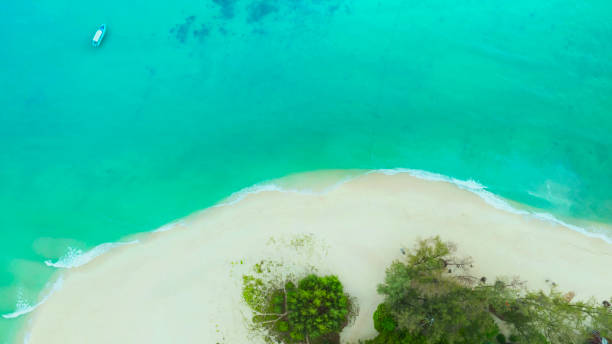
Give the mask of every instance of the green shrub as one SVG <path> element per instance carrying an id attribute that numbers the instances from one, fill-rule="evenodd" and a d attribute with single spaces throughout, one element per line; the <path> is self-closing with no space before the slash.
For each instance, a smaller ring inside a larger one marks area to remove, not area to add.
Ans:
<path id="1" fill-rule="evenodd" d="M 279 321 L 277 324 L 277 330 L 280 332 L 287 332 L 289 330 L 289 326 L 287 322 L 285 321 Z"/>
<path id="2" fill-rule="evenodd" d="M 513 334 L 512 333 L 509 337 L 510 342 L 513 343 L 517 342 L 519 339 L 517 335 Z"/>
<path id="3" fill-rule="evenodd" d="M 501 333 L 499 333 L 496 337 L 497 342 L 500 344 L 506 344 L 506 337 Z"/>
<path id="4" fill-rule="evenodd" d="M 387 332 L 381 333 L 373 339 L 367 341 L 363 344 L 425 344 L 426 342 L 425 338 L 419 335 L 413 335 L 407 332 L 403 331 L 393 331 L 391 332 Z"/>
<path id="5" fill-rule="evenodd" d="M 373 315 L 374 325 L 375 329 L 380 333 L 389 332 L 394 331 L 397 325 L 391 314 L 384 303 L 379 305 Z"/>
<path id="6" fill-rule="evenodd" d="M 272 287 L 260 279 L 249 276 L 245 276 L 243 280 L 243 298 L 255 313 L 253 320 L 254 326 L 267 330 L 268 340 L 284 343 L 297 343 L 308 342 L 312 344 L 339 343 L 339 332 L 346 326 L 354 312 L 348 295 L 344 293 L 343 286 L 336 276 L 323 276 L 310 275 L 298 281 L 297 285 L 291 282 L 287 282 L 281 287 Z"/>

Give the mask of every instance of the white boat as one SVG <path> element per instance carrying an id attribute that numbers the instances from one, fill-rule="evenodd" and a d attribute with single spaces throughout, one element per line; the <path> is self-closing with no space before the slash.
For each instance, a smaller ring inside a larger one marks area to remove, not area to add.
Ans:
<path id="1" fill-rule="evenodd" d="M 96 32 L 92 40 L 92 44 L 94 47 L 98 47 L 100 44 L 105 34 L 106 28 L 106 24 L 102 24 Z"/>

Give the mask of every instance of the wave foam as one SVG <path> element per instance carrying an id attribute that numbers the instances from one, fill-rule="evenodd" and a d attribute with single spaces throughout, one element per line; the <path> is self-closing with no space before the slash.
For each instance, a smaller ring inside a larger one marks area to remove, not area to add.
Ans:
<path id="1" fill-rule="evenodd" d="M 31 312 L 46 301 L 50 296 L 62 287 L 63 281 L 61 275 L 55 282 L 52 287 L 50 291 L 37 303 L 33 305 L 26 300 L 22 294 L 18 295 L 18 298 L 15 311 L 7 314 L 3 314 L 2 317 L 7 319 L 16 318 Z"/>
<path id="2" fill-rule="evenodd" d="M 387 175 L 406 173 L 414 177 L 425 180 L 450 183 L 462 189 L 475 194 L 487 203 L 497 209 L 515 214 L 530 216 L 540 220 L 550 222 L 591 237 L 598 238 L 612 244 L 612 238 L 602 233 L 598 233 L 563 221 L 548 213 L 532 212 L 527 210 L 515 208 L 505 200 L 487 190 L 487 187 L 472 179 L 464 180 L 418 169 L 395 168 L 393 169 L 382 169 L 368 170 L 361 174 L 348 176 L 320 191 L 315 191 L 308 189 L 285 188 L 270 182 L 259 183 L 231 194 L 226 200 L 213 206 L 211 208 L 230 206 L 238 203 L 250 195 L 265 192 L 285 192 L 309 195 L 318 194 L 325 194 L 360 176 L 375 173 L 381 173 Z M 69 248 L 67 253 L 57 261 L 53 262 L 49 260 L 45 261 L 46 265 L 58 268 L 72 268 L 84 265 L 113 248 L 120 246 L 138 243 L 138 240 L 124 243 L 107 243 L 101 244 L 86 252 L 79 249 Z M 185 226 L 185 220 L 177 220 L 152 231 L 161 232 L 172 230 L 178 226 Z"/>
<path id="3" fill-rule="evenodd" d="M 463 180 L 436 173 L 416 169 L 398 168 L 392 169 L 380 169 L 368 170 L 361 175 L 365 175 L 375 173 L 381 173 L 387 175 L 393 175 L 403 173 L 407 173 L 412 176 L 423 180 L 444 182 L 453 184 L 463 190 L 473 193 L 495 208 L 504 211 L 519 215 L 531 216 L 539 220 L 550 222 L 591 237 L 600 239 L 612 244 L 612 238 L 604 234 L 595 232 L 563 221 L 548 213 L 534 212 L 513 207 L 509 202 L 487 190 L 487 187 L 472 179 Z M 251 186 L 234 193 L 228 197 L 226 201 L 218 204 L 212 207 L 231 206 L 245 199 L 248 195 L 271 191 L 296 193 L 301 194 L 324 194 L 334 190 L 346 183 L 360 176 L 360 175 L 355 175 L 344 178 L 321 191 L 317 192 L 306 189 L 287 189 L 272 183 L 262 183 Z"/>
<path id="4" fill-rule="evenodd" d="M 92 249 L 85 252 L 80 249 L 69 247 L 67 253 L 55 262 L 50 260 L 44 261 L 46 265 L 51 267 L 68 269 L 78 267 L 88 263 L 95 258 L 116 247 L 134 244 L 140 242 L 137 240 L 129 242 L 109 243 L 105 243 L 98 245 Z"/>
<path id="5" fill-rule="evenodd" d="M 235 204 L 241 201 L 249 195 L 252 194 L 257 194 L 263 192 L 275 191 L 280 192 L 291 192 L 291 190 L 287 190 L 280 187 L 276 185 L 271 183 L 267 184 L 257 184 L 243 189 L 239 191 L 233 193 L 223 202 L 217 204 L 212 207 L 214 208 L 219 207 L 230 206 Z"/>
<path id="6" fill-rule="evenodd" d="M 542 221 L 550 222 L 580 233 L 587 236 L 600 239 L 612 244 L 612 238 L 601 233 L 597 233 L 586 229 L 563 221 L 548 213 L 534 212 L 516 208 L 511 205 L 500 197 L 486 190 L 485 186 L 473 180 L 462 180 L 431 172 L 421 170 L 400 168 L 394 169 L 385 169 L 371 170 L 365 174 L 376 173 L 382 173 L 386 175 L 393 175 L 401 173 L 407 173 L 414 177 L 425 180 L 447 182 L 455 185 L 461 189 L 474 193 L 490 205 L 500 210 L 520 215 L 524 215 L 531 216 Z"/>
<path id="7" fill-rule="evenodd" d="M 310 189 L 285 188 L 270 182 L 259 183 L 231 194 L 226 200 L 213 206 L 213 208 L 218 207 L 230 206 L 238 203 L 251 194 L 257 194 L 263 192 L 277 192 L 292 193 L 308 195 L 320 195 L 328 193 L 359 176 L 360 175 L 348 176 L 329 186 L 319 191 L 314 191 Z"/>
<path id="8" fill-rule="evenodd" d="M 104 243 L 97 246 L 90 250 L 85 252 L 80 249 L 69 247 L 67 253 L 55 262 L 48 260 L 44 262 L 48 266 L 57 268 L 68 269 L 78 267 L 88 263 L 95 258 L 116 247 L 138 243 L 138 240 L 129 242 L 109 243 Z M 1 315 L 2 317 L 7 319 L 16 318 L 29 313 L 45 302 L 53 293 L 60 289 L 63 283 L 62 277 L 60 276 L 53 285 L 49 293 L 42 298 L 38 303 L 33 304 L 24 298 L 22 294 L 18 294 L 17 299 L 16 308 L 13 312 Z"/>
<path id="9" fill-rule="evenodd" d="M 177 226 L 181 226 L 181 227 L 186 225 L 184 220 L 179 220 L 167 224 L 151 232 L 155 233 L 168 231 L 173 229 Z"/>

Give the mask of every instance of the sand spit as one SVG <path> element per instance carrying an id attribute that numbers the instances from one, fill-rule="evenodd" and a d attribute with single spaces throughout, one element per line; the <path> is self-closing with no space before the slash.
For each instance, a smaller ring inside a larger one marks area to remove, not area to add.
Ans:
<path id="1" fill-rule="evenodd" d="M 312 265 L 321 273 L 337 273 L 346 288 L 359 301 L 360 313 L 353 325 L 344 330 L 343 342 L 352 342 L 375 335 L 371 318 L 372 312 L 381 299 L 376 293 L 376 285 L 383 279 L 385 267 L 401 256 L 400 247 L 412 247 L 417 238 L 438 235 L 457 244 L 460 253 L 472 256 L 475 262 L 475 273 L 492 279 L 497 275 L 519 276 L 533 288 L 548 288 L 547 280 L 554 281 L 562 290 L 573 291 L 580 297 L 609 298 L 612 287 L 609 265 L 612 260 L 612 246 L 599 239 L 589 237 L 552 223 L 494 208 L 476 195 L 445 182 L 421 180 L 406 174 L 369 173 L 321 193 L 282 192 L 272 189 L 248 195 L 231 205 L 211 208 L 186 218 L 174 230 L 151 233 L 140 239 L 140 243 L 117 248 L 87 264 L 63 272 L 63 287 L 31 314 L 26 332 L 30 344 L 115 343 L 261 343 L 260 338 L 249 336 L 244 323 L 249 314 L 240 297 L 240 277 L 253 264 L 263 259 L 276 259 L 296 268 Z M 315 180 L 321 177 L 320 172 L 300 177 Z"/>

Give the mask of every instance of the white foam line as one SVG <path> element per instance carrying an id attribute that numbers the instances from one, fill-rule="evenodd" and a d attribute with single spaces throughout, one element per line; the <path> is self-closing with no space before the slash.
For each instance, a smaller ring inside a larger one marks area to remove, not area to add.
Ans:
<path id="1" fill-rule="evenodd" d="M 436 173 L 416 169 L 398 168 L 393 169 L 381 169 L 369 170 L 361 174 L 344 178 L 327 188 L 319 192 L 315 192 L 307 189 L 286 189 L 272 183 L 263 183 L 248 187 L 232 194 L 226 201 L 218 204 L 212 207 L 221 207 L 234 205 L 245 199 L 248 195 L 271 191 L 296 193 L 301 194 L 324 194 L 334 190 L 346 183 L 362 175 L 377 173 L 381 173 L 387 175 L 393 175 L 403 173 L 407 173 L 412 176 L 424 180 L 445 182 L 450 183 L 462 189 L 475 194 L 481 198 L 488 204 L 497 209 L 515 214 L 530 216 L 542 221 L 551 222 L 587 236 L 600 239 L 612 244 L 612 238 L 600 233 L 593 232 L 581 227 L 567 223 L 559 219 L 548 213 L 533 212 L 516 208 L 500 197 L 488 191 L 487 187 L 471 179 L 467 180 L 463 180 Z"/>
<path id="2" fill-rule="evenodd" d="M 68 252 L 57 261 L 53 262 L 49 260 L 45 261 L 45 265 L 57 268 L 68 269 L 78 267 L 88 263 L 92 260 L 99 256 L 116 247 L 138 243 L 138 239 L 134 241 L 114 243 L 103 243 L 84 253 L 82 250 L 69 247 Z M 2 315 L 2 317 L 7 319 L 16 318 L 29 313 L 45 302 L 52 294 L 61 288 L 63 281 L 61 275 L 56 281 L 48 294 L 43 297 L 38 303 L 32 305 L 26 300 L 19 296 L 16 306 L 16 311 Z"/>
<path id="3" fill-rule="evenodd" d="M 291 190 L 284 189 L 274 184 L 269 184 L 263 183 L 261 184 L 257 184 L 243 189 L 237 192 L 232 193 L 227 199 L 226 201 L 217 204 L 212 207 L 214 208 L 219 207 L 230 206 L 238 203 L 251 194 L 257 194 L 263 192 L 277 191 L 278 192 L 291 192 Z"/>
<path id="4" fill-rule="evenodd" d="M 98 245 L 89 251 L 83 252 L 82 250 L 69 247 L 67 253 L 55 262 L 49 260 L 45 261 L 46 265 L 51 267 L 68 269 L 78 267 L 88 263 L 92 260 L 99 256 L 116 247 L 127 245 L 135 244 L 139 242 L 138 240 L 128 242 L 106 243 Z"/>
<path id="5" fill-rule="evenodd" d="M 368 171 L 366 174 L 375 173 L 380 173 L 388 175 L 393 175 L 401 173 L 407 173 L 414 177 L 425 180 L 447 182 L 455 185 L 461 189 L 474 193 L 481 198 L 487 203 L 498 209 L 515 214 L 531 216 L 540 220 L 554 223 L 587 236 L 600 239 L 608 243 L 612 244 L 612 238 L 600 233 L 595 233 L 584 228 L 570 224 L 558 219 L 551 214 L 547 213 L 533 212 L 512 207 L 508 202 L 486 190 L 485 186 L 473 180 L 462 180 L 434 173 L 421 170 L 400 168 L 394 169 L 381 169 Z"/>
<path id="6" fill-rule="evenodd" d="M 215 205 L 211 208 L 230 206 L 239 203 L 249 195 L 265 192 L 285 192 L 309 195 L 329 193 L 346 183 L 360 176 L 375 173 L 381 173 L 387 175 L 393 175 L 403 173 L 407 173 L 412 176 L 424 180 L 446 182 L 477 195 L 487 203 L 496 208 L 504 211 L 520 215 L 531 216 L 540 220 L 550 222 L 591 237 L 600 239 L 612 244 L 612 238 L 600 233 L 596 233 L 575 225 L 570 224 L 558 219 L 549 213 L 532 212 L 514 207 L 500 197 L 488 191 L 485 186 L 474 180 L 463 180 L 423 170 L 402 168 L 394 169 L 383 169 L 369 170 L 359 174 L 345 177 L 332 185 L 318 192 L 307 189 L 294 189 L 284 188 L 271 182 L 260 183 L 243 189 L 232 194 L 225 201 Z M 56 262 L 45 261 L 46 265 L 58 268 L 72 268 L 84 265 L 113 248 L 120 246 L 138 243 L 138 240 L 124 243 L 105 243 L 97 246 L 90 251 L 84 252 L 78 249 L 70 248 L 66 254 Z M 163 232 L 171 230 L 179 226 L 186 226 L 185 221 L 181 219 L 170 223 L 155 230 L 152 232 Z"/>
<path id="7" fill-rule="evenodd" d="M 2 317 L 7 319 L 16 318 L 31 312 L 46 301 L 50 296 L 62 287 L 63 281 L 61 275 L 55 282 L 49 293 L 42 298 L 37 304 L 31 305 L 26 301 L 22 299 L 18 300 L 15 311 L 11 313 L 3 314 Z"/>
<path id="8" fill-rule="evenodd" d="M 151 232 L 155 233 L 168 231 L 173 229 L 177 226 L 185 226 L 186 224 L 184 220 L 177 220 L 163 226 Z"/>
<path id="9" fill-rule="evenodd" d="M 244 199 L 249 195 L 264 192 L 275 192 L 294 193 L 308 195 L 319 195 L 328 193 L 334 190 L 358 176 L 349 176 L 342 179 L 330 186 L 316 192 L 309 189 L 294 189 L 284 188 L 271 182 L 266 182 L 257 184 L 243 189 L 230 195 L 226 200 L 213 206 L 212 208 L 230 206 L 238 203 Z"/>

